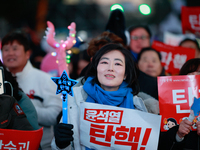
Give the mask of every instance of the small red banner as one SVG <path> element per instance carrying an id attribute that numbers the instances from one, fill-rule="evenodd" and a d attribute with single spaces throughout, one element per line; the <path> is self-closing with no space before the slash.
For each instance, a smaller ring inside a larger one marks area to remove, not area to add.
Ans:
<path id="1" fill-rule="evenodd" d="M 18 150 L 37 150 L 39 148 L 40 142 L 42 138 L 43 132 L 43 128 L 40 128 L 40 129 L 32 131 L 13 130 L 11 129 L 0 129 L 0 149 Z"/>
<path id="2" fill-rule="evenodd" d="M 191 32 L 195 34 L 197 33 L 198 35 L 200 32 L 200 7 L 189 7 L 183 6 L 181 10 L 181 14 L 182 28 L 183 33 L 184 33 L 188 32 L 186 31 Z"/>
<path id="3" fill-rule="evenodd" d="M 152 48 L 160 52 L 160 53 L 162 57 L 162 61 L 161 59 L 162 66 L 164 66 L 166 73 L 170 74 L 171 75 L 178 75 L 180 70 L 182 66 L 186 61 L 195 57 L 195 50 L 191 48 L 180 47 L 178 46 L 173 46 L 167 45 L 163 43 L 158 41 L 154 41 L 152 45 Z"/>

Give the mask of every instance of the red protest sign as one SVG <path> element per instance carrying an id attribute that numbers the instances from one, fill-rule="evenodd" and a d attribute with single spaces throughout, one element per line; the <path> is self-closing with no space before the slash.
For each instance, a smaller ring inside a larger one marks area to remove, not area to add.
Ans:
<path id="1" fill-rule="evenodd" d="M 183 6 L 181 10 L 181 14 L 182 28 L 183 33 L 187 33 L 185 32 L 188 31 L 194 33 L 200 33 L 200 7 L 189 7 Z"/>
<path id="2" fill-rule="evenodd" d="M 200 75 L 184 75 L 180 76 L 172 76 L 158 77 L 158 93 L 159 99 L 160 115 L 162 116 L 161 123 L 161 131 L 166 131 L 170 128 L 175 125 L 180 124 L 181 121 L 187 117 L 189 117 L 190 112 L 190 108 L 193 103 L 194 97 L 199 98 L 200 96 L 200 85 L 199 87 L 200 79 Z M 195 130 L 196 129 L 195 125 L 194 123 L 193 130 Z M 196 119 L 196 117 L 194 121 L 195 123 Z"/>
<path id="3" fill-rule="evenodd" d="M 164 66 L 166 73 L 169 73 L 171 75 L 178 75 L 181 67 L 186 61 L 195 57 L 195 50 L 191 48 L 180 47 L 178 46 L 173 46 L 167 45 L 163 43 L 158 41 L 154 41 L 152 44 L 152 48 L 160 52 L 160 53 L 162 57 L 162 61 L 161 59 L 162 66 Z"/>
<path id="4" fill-rule="evenodd" d="M 42 138 L 43 132 L 43 128 L 40 128 L 40 129 L 32 131 L 13 130 L 11 129 L 0 129 L 0 149 L 24 150 L 37 150 L 39 148 L 40 142 Z"/>

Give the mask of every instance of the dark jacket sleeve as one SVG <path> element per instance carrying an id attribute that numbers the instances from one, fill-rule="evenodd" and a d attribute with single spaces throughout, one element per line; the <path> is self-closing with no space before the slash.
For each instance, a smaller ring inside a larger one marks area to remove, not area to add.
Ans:
<path id="1" fill-rule="evenodd" d="M 26 116 L 21 108 L 17 102 L 15 98 L 7 95 L 0 95 L 0 128 L 5 129 L 25 130 L 33 130 L 33 128 L 30 124 L 26 117 Z"/>
<path id="2" fill-rule="evenodd" d="M 158 150 L 183 150 L 183 148 L 185 148 L 186 141 L 187 137 L 187 135 L 185 136 L 183 141 L 179 142 L 176 141 L 176 134 L 178 130 L 179 126 L 178 124 L 177 126 L 175 126 L 167 131 L 168 132 L 161 132 L 160 135 L 158 147 Z"/>

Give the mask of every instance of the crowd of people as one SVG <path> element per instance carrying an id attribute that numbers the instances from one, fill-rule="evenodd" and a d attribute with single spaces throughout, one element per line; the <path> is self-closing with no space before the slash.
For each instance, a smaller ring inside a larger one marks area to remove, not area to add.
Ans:
<path id="1" fill-rule="evenodd" d="M 5 93 L 1 95 L 0 106 L 0 122 L 7 120 L 11 120 L 5 124 L 0 124 L 0 128 L 5 129 L 28 130 L 37 130 L 43 127 L 43 134 L 39 149 L 45 150 L 56 149 L 69 149 L 73 148 L 76 150 L 86 149 L 87 150 L 91 149 L 81 144 L 79 131 L 80 105 L 81 102 L 86 102 L 125 108 L 133 109 L 144 112 L 160 115 L 157 77 L 162 76 L 167 76 L 164 68 L 161 63 L 162 57 L 160 53 L 151 47 L 151 40 L 152 34 L 148 26 L 142 25 L 132 26 L 127 29 L 123 23 L 124 19 L 120 9 L 112 12 L 105 31 L 90 40 L 86 49 L 82 50 L 79 54 L 72 54 L 71 61 L 68 65 L 72 67 L 70 70 L 70 77 L 79 81 L 79 83 L 73 87 L 74 97 L 68 96 L 68 103 L 69 107 L 68 114 L 68 123 L 62 123 L 62 100 L 60 95 L 56 95 L 57 85 L 52 82 L 50 74 L 41 70 L 30 62 L 31 53 L 31 49 L 28 38 L 23 32 L 15 31 L 9 33 L 3 37 L 1 43 L 2 61 L 0 64 L 4 69 L 4 78 L 11 84 L 5 84 Z M 159 136 L 158 150 L 182 150 L 186 149 L 199 150 L 200 121 L 196 123 L 197 131 L 191 131 L 192 122 L 188 120 L 183 120 L 180 124 L 173 127 L 165 132 L 161 132 Z M 180 70 L 179 75 L 200 75 L 200 47 L 196 40 L 187 38 L 181 41 L 179 46 L 191 48 L 195 50 L 195 54 L 194 58 L 187 61 Z M 12 110 L 14 102 L 18 104 L 24 115 L 18 114 Z M 116 18 L 116 14 L 119 22 L 117 28 L 114 23 Z M 12 118 L 6 115 L 11 114 Z"/>

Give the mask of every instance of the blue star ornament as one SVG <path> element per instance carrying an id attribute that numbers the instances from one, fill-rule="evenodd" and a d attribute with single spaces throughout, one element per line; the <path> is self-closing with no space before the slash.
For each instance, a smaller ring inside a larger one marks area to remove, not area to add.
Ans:
<path id="1" fill-rule="evenodd" d="M 59 77 L 51 77 L 51 78 L 57 85 L 57 89 L 56 94 L 62 93 L 65 98 L 66 96 L 67 93 L 73 97 L 73 89 L 72 87 L 79 82 L 75 80 L 69 78 L 65 70 L 64 70 L 61 76 Z"/>
<path id="2" fill-rule="evenodd" d="M 200 98 L 198 98 L 194 97 L 194 101 L 191 107 L 191 110 L 193 110 L 195 116 L 198 116 L 200 112 Z"/>

